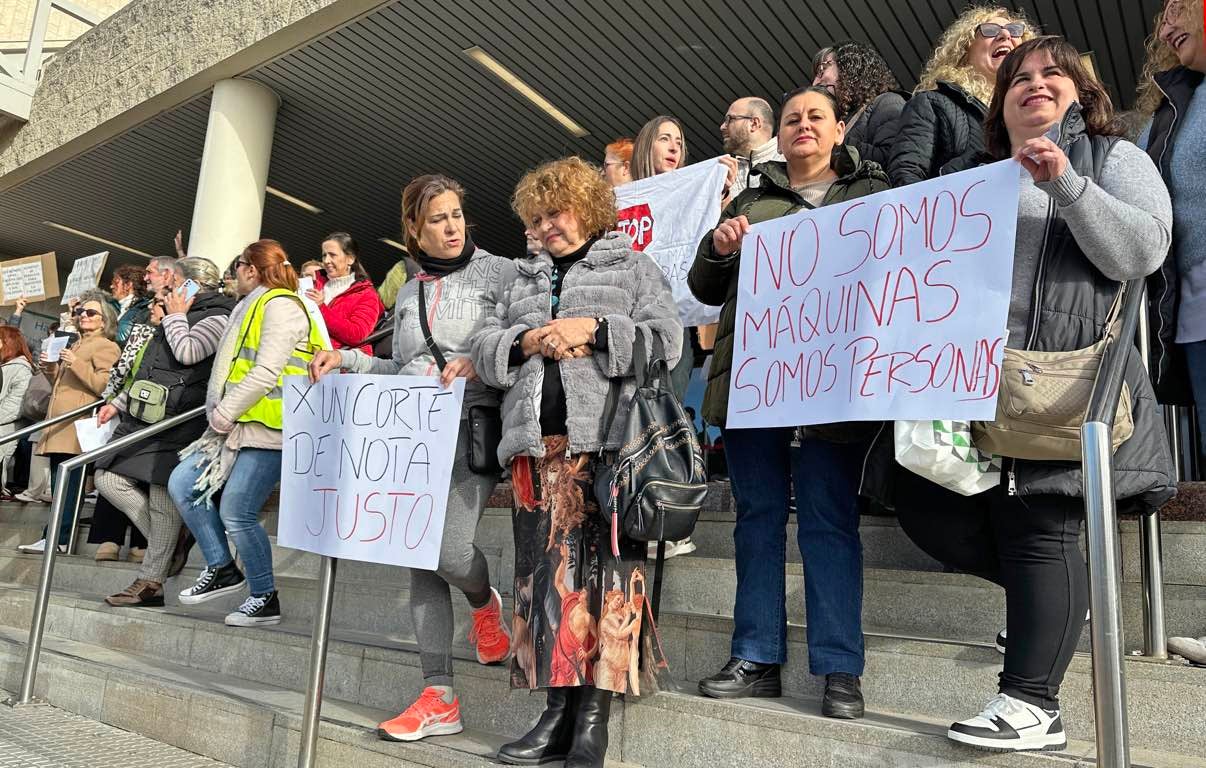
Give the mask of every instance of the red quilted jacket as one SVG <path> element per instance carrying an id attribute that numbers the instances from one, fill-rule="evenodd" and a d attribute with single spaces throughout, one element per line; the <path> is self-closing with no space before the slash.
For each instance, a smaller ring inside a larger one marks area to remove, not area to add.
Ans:
<path id="1" fill-rule="evenodd" d="M 373 330 L 384 311 L 384 307 L 378 296 L 375 288 L 370 280 L 358 280 L 329 304 L 318 304 L 335 349 L 357 348 L 372 356 L 372 346 L 360 344 Z M 315 283 L 316 289 L 321 291 L 327 280 L 325 272 L 321 271 L 316 275 Z"/>

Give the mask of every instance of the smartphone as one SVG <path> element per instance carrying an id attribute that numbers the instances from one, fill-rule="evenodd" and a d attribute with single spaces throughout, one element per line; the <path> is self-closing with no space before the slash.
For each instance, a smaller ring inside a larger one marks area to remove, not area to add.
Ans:
<path id="1" fill-rule="evenodd" d="M 191 279 L 186 279 L 180 287 L 179 292 L 185 299 L 191 299 L 200 291 L 200 285 Z"/>

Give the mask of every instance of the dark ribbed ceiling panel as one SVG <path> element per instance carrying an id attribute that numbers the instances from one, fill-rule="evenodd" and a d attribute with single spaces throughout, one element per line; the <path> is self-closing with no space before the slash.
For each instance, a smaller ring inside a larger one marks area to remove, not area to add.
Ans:
<path id="1" fill-rule="evenodd" d="M 509 208 L 509 195 L 521 173 L 543 160 L 575 152 L 598 161 L 602 146 L 618 136 L 633 136 L 648 117 L 666 112 L 684 120 L 692 159 L 719 154 L 718 120 L 733 97 L 760 94 L 776 104 L 781 93 L 805 81 L 816 48 L 845 37 L 868 41 L 878 48 L 906 88 L 911 86 L 940 33 L 964 4 L 961 0 L 833 0 L 742 2 L 735 0 L 571 0 L 565 1 L 409 0 L 383 9 L 249 74 L 282 96 L 269 184 L 324 209 L 316 216 L 269 195 L 262 233 L 282 241 L 297 263 L 317 256 L 323 235 L 345 229 L 360 239 L 368 268 L 380 278 L 398 256 L 378 238 L 398 236 L 400 190 L 419 173 L 441 172 L 463 181 L 469 192 L 468 208 L 479 244 L 506 255 L 520 253 L 522 227 Z M 207 96 L 180 107 L 0 196 L 0 253 L 19 255 L 54 249 L 64 265 L 103 246 L 45 227 L 42 220 L 52 220 L 154 253 L 169 253 L 174 230 L 188 227 L 209 107 Z M 1047 32 L 1066 34 L 1080 49 L 1094 51 L 1101 76 L 1115 98 L 1129 105 L 1143 58 L 1143 42 L 1160 0 L 1032 0 L 1005 4 L 1023 10 Z M 462 51 L 476 45 L 486 50 L 591 133 L 579 140 L 467 58 Z M 111 264 L 140 260 L 115 250 Z"/>

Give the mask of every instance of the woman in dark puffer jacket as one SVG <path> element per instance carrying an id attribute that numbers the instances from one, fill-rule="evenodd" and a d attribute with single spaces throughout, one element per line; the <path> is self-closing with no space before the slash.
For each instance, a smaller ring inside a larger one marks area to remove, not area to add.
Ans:
<path id="1" fill-rule="evenodd" d="M 831 89 L 838 101 L 840 118 L 847 125 L 844 146 L 856 149 L 860 158 L 886 166 L 897 136 L 900 118 L 908 97 L 900 91 L 897 79 L 879 53 L 867 44 L 847 39 L 820 50 L 814 57 L 813 84 Z"/>
<path id="2" fill-rule="evenodd" d="M 983 120 L 992 95 L 995 73 L 1003 58 L 1024 40 L 1034 35 L 1022 16 L 1000 7 L 972 7 L 960 15 L 944 33 L 923 72 L 914 96 L 905 106 L 901 115 L 897 138 L 885 168 L 895 186 L 902 186 L 971 167 L 974 158 L 984 151 Z"/>

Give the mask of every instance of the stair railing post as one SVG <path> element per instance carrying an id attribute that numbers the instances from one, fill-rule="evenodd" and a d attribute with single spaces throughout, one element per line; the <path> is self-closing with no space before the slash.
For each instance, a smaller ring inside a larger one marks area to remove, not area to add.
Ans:
<path id="1" fill-rule="evenodd" d="M 326 659 L 338 559 L 324 556 L 321 562 L 321 574 L 311 643 L 308 678 L 298 758 L 298 768 L 313 768 L 316 760 Z"/>
<path id="2" fill-rule="evenodd" d="M 1144 632 L 1144 655 L 1156 659 L 1167 659 L 1167 649 L 1164 607 L 1161 525 L 1158 511 L 1153 511 L 1141 516 L 1139 523 L 1139 547 L 1141 563 L 1142 609 Z M 1148 300 L 1144 290 L 1138 322 L 1136 340 L 1140 353 L 1140 359 L 1146 370 L 1150 370 L 1150 354 Z M 1175 432 L 1167 435 L 1173 454 L 1174 479 L 1179 482 L 1181 474 L 1177 454 L 1179 454 Z"/>
<path id="3" fill-rule="evenodd" d="M 1088 560 L 1090 597 L 1093 689 L 1097 748 L 1097 765 L 1101 768 L 1130 768 L 1126 687 L 1122 664 L 1124 656 L 1121 604 L 1120 564 L 1121 560 L 1113 486 L 1111 430 L 1105 423 L 1089 422 L 1082 426 L 1082 471 L 1089 556 Z"/>

